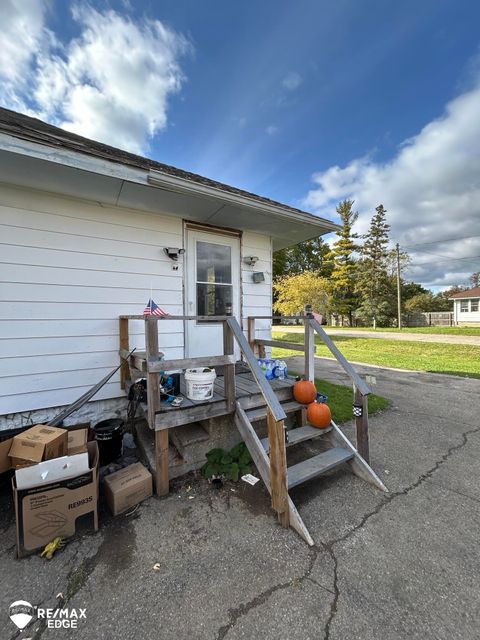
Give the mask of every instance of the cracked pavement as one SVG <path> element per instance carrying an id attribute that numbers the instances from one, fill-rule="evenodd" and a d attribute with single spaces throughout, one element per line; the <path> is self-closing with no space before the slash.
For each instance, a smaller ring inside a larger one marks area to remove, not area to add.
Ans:
<path id="1" fill-rule="evenodd" d="M 480 554 L 477 543 L 480 524 L 480 497 L 478 493 L 480 462 L 479 380 L 358 366 L 361 372 L 376 376 L 374 391 L 389 398 L 391 407 L 370 420 L 371 463 L 390 490 L 386 495 L 343 470 L 290 492 L 316 544 L 311 549 L 291 530 L 280 529 L 270 509 L 268 495 L 259 482 L 254 488 L 241 482 L 214 492 L 202 479 L 180 479 L 167 499 L 150 498 L 131 517 L 102 515 L 100 532 L 74 539 L 48 563 L 35 556 L 19 561 L 14 558 L 14 525 L 8 485 L 0 491 L 1 536 L 0 626 L 6 639 L 42 638 L 202 640 L 245 639 L 393 640 L 400 639 L 470 640 L 480 637 Z M 20 634 L 8 618 L 8 605 L 18 598 L 55 608 L 61 592 L 69 607 L 87 608 L 87 619 L 75 630 L 53 630 L 34 623 Z M 343 372 L 333 361 L 317 358 L 316 375 L 335 382 L 346 382 Z M 314 454 L 317 444 L 307 444 L 304 448 Z M 351 424 L 343 426 L 347 435 L 352 436 Z"/>

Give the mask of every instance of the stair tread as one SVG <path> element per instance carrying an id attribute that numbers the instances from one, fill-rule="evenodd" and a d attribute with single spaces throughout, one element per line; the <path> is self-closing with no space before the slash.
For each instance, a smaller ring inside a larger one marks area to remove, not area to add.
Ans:
<path id="1" fill-rule="evenodd" d="M 288 430 L 288 441 L 285 446 L 289 447 L 298 444 L 298 443 L 320 437 L 331 431 L 331 427 L 320 429 L 307 424 L 307 425 L 293 429 Z M 269 439 L 267 437 L 260 440 L 266 452 L 268 452 L 269 446 Z"/>
<path id="2" fill-rule="evenodd" d="M 339 447 L 334 447 L 313 457 L 292 466 L 287 469 L 288 483 L 288 488 L 290 489 L 331 470 L 354 457 L 353 453 L 347 449 Z"/>
<path id="3" fill-rule="evenodd" d="M 266 405 L 251 409 L 245 411 L 251 423 L 266 417 L 268 412 L 268 407 Z M 305 406 L 293 400 L 286 402 L 282 403 L 282 407 L 286 413 L 291 413 L 299 410 L 305 407 Z"/>
<path id="4" fill-rule="evenodd" d="M 183 449 L 190 445 L 208 441 L 210 437 L 208 432 L 197 422 L 194 422 L 170 430 L 170 436 L 177 447 Z"/>

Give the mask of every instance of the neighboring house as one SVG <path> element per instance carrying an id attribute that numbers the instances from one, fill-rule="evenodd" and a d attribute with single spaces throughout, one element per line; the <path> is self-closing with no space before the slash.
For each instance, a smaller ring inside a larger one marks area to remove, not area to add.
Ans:
<path id="1" fill-rule="evenodd" d="M 46 420 L 80 396 L 119 362 L 118 315 L 141 314 L 150 296 L 170 315 L 234 314 L 245 330 L 248 315 L 271 315 L 272 251 L 336 230 L 335 224 L 304 211 L 84 138 L 18 113 L 0 108 L 0 429 L 25 423 L 29 420 Z M 171 321 L 161 324 L 160 349 L 171 359 L 224 353 L 220 324 Z M 116 374 L 89 405 L 87 418 L 125 406 L 125 397 Z M 136 320 L 131 329 L 134 347 L 144 348 L 144 322 Z M 271 321 L 259 321 L 260 337 L 270 338 Z"/>
<path id="2" fill-rule="evenodd" d="M 454 324 L 459 325 L 466 324 L 471 325 L 473 324 L 480 325 L 480 287 L 476 287 L 471 289 L 454 294 L 450 298 L 454 304 L 453 312 Z"/>

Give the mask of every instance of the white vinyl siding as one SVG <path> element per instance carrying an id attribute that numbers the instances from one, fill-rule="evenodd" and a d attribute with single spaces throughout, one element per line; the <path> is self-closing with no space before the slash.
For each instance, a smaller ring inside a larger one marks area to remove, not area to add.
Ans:
<path id="1" fill-rule="evenodd" d="M 480 324 L 480 309 L 479 298 L 472 298 L 470 299 L 458 299 L 454 301 L 454 321 L 457 323 L 471 323 Z"/>
<path id="2" fill-rule="evenodd" d="M 241 265 L 243 298 L 242 313 L 244 331 L 247 332 L 247 318 L 252 315 L 259 316 L 272 316 L 272 254 L 271 237 L 248 231 L 244 231 L 242 238 L 242 252 Z M 271 320 L 256 320 L 256 338 L 271 339 Z M 255 272 L 263 272 L 266 280 L 262 283 L 253 283 L 251 275 Z M 259 258 L 258 262 L 253 266 L 245 264 L 244 259 L 250 256 L 255 256 Z"/>
<path id="3" fill-rule="evenodd" d="M 0 185 L 0 415 L 68 404 L 77 398 L 118 364 L 118 315 L 123 314 L 141 314 L 152 289 L 155 302 L 172 314 L 183 314 L 182 266 L 177 272 L 172 271 L 172 263 L 162 251 L 165 246 L 182 246 L 182 220 L 176 218 L 98 205 L 90 202 L 64 198 L 30 190 Z M 168 331 L 160 332 L 160 347 L 171 358 L 183 356 L 183 324 L 178 321 L 170 321 Z M 95 396 L 96 400 L 123 396 L 118 374 Z M 130 321 L 131 347 L 144 348 L 143 321 Z"/>
<path id="4" fill-rule="evenodd" d="M 172 315 L 183 315 L 183 259 L 179 258 L 179 271 L 172 271 L 172 261 L 163 253 L 164 246 L 183 247 L 183 221 L 179 218 L 108 206 L 33 190 L 0 185 L 0 415 L 64 406 L 75 400 L 119 363 L 118 316 L 122 314 L 141 314 L 152 290 L 154 301 Z M 242 280 L 242 315 L 245 331 L 248 315 L 271 315 L 272 254 L 270 237 L 247 231 L 242 236 L 241 274 Z M 159 346 L 168 358 L 182 358 L 184 353 L 183 322 L 172 320 L 159 323 Z M 105 400 L 124 396 L 117 373 L 96 396 L 94 400 Z M 130 321 L 131 347 L 144 348 L 144 322 Z M 271 322 L 257 320 L 257 337 L 270 338 Z M 254 284 L 251 277 L 254 270 L 265 273 L 265 283 Z M 255 267 L 248 267 L 242 259 L 250 254 L 260 257 Z"/>

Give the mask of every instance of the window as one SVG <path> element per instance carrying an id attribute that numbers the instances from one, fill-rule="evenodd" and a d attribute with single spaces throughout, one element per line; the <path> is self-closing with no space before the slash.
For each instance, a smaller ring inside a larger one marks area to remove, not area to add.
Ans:
<path id="1" fill-rule="evenodd" d="M 477 299 L 475 300 L 471 300 L 471 304 L 470 309 L 471 312 L 478 312 L 479 308 L 479 300 Z"/>
<path id="2" fill-rule="evenodd" d="M 461 313 L 470 311 L 469 310 L 469 307 L 468 300 L 462 300 L 460 303 L 460 311 Z"/>
<path id="3" fill-rule="evenodd" d="M 196 241 L 196 271 L 197 275 L 196 280 L 197 314 L 202 316 L 231 315 L 232 311 L 233 288 L 232 283 L 232 259 L 230 246 L 211 243 L 200 241 Z"/>

